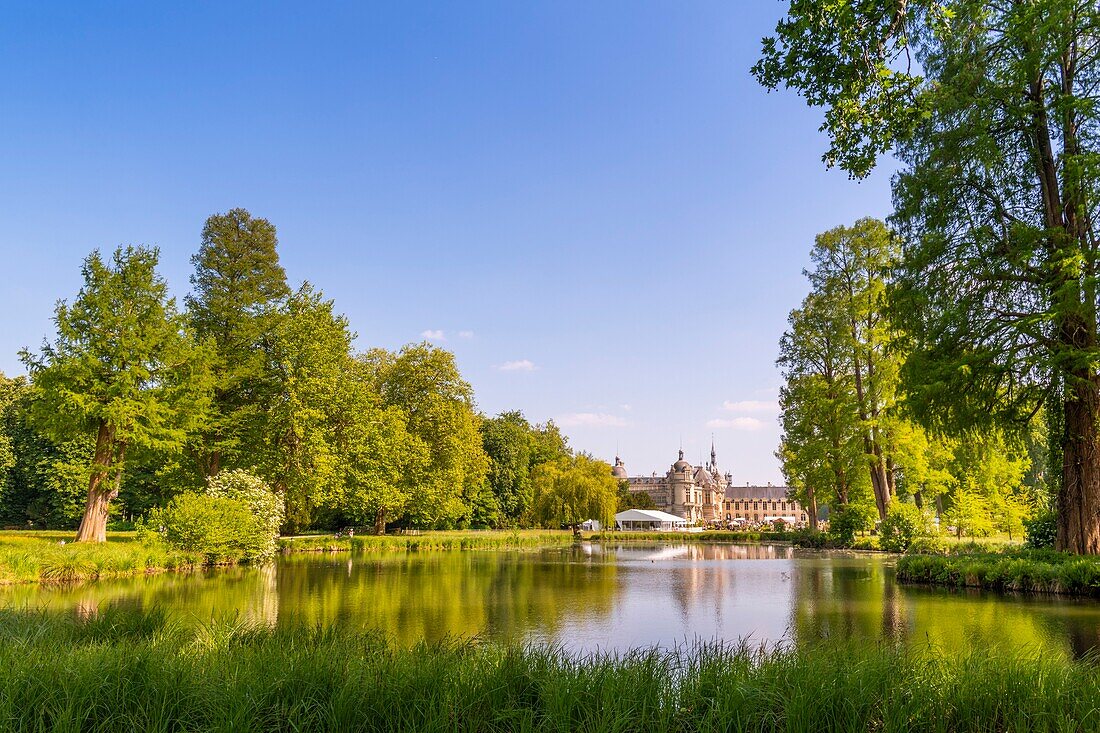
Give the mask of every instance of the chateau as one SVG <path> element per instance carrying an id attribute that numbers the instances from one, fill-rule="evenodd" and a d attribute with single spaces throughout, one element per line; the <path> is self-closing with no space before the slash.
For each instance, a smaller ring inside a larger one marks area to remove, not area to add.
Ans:
<path id="1" fill-rule="evenodd" d="M 680 449 L 678 459 L 663 476 L 629 476 L 623 461 L 616 455 L 612 476 L 627 481 L 631 492 L 645 492 L 653 501 L 657 509 L 682 518 L 692 524 L 762 524 L 781 519 L 789 524 L 805 525 L 808 520 L 805 510 L 799 503 L 788 498 L 788 486 L 733 486 L 730 473 L 721 473 L 718 468 L 716 452 L 712 442 L 710 461 L 703 466 L 695 467 L 684 459 L 684 452 Z"/>
<path id="2" fill-rule="evenodd" d="M 679 457 L 664 476 L 629 476 L 621 459 L 617 456 L 611 473 L 617 478 L 628 481 L 630 491 L 647 493 L 658 509 L 683 518 L 689 522 L 706 524 L 724 522 L 724 493 L 730 482 L 730 474 L 723 475 L 718 469 L 716 453 L 712 443 L 710 462 L 704 466 L 694 467 L 685 460 L 683 450 L 679 450 Z"/>

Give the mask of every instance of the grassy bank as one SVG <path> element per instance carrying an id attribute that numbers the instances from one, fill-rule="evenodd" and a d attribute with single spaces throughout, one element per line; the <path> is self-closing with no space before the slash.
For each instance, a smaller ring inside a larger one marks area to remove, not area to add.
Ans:
<path id="1" fill-rule="evenodd" d="M 523 530 L 514 532 L 504 531 L 435 531 L 412 535 L 358 535 L 351 537 L 335 537 L 331 535 L 322 535 L 280 538 L 279 543 L 280 550 L 285 553 L 306 552 L 339 552 L 343 551 L 394 552 L 436 550 L 493 550 L 536 549 L 541 547 L 568 546 L 574 542 L 573 534 L 569 531 Z"/>
<path id="2" fill-rule="evenodd" d="M 201 564 L 202 559 L 197 556 L 144 545 L 133 540 L 132 535 L 111 537 L 111 541 L 100 544 L 78 544 L 71 542 L 72 533 L 18 532 L 2 532 L 0 536 L 0 583 L 55 582 L 66 582 L 101 579 L 172 570 L 191 569 Z"/>
<path id="3" fill-rule="evenodd" d="M 970 587 L 994 590 L 1060 594 L 1100 598 L 1100 559 L 1041 550 L 1009 550 L 1001 553 L 942 555 L 913 554 L 899 558 L 897 566 L 897 579 L 904 583 L 927 584 L 955 587 Z"/>
<path id="4" fill-rule="evenodd" d="M 1100 670 L 1096 665 L 1025 654 L 954 657 L 875 646 L 824 646 L 791 651 L 761 652 L 747 648 L 703 647 L 669 653 L 645 651 L 616 656 L 574 657 L 552 649 L 450 643 L 399 649 L 377 636 L 330 629 L 265 630 L 219 621 L 191 631 L 168 625 L 156 614 L 141 616 L 111 610 L 81 621 L 0 611 L 0 720 L 5 731 L 241 730 L 440 731 L 878 731 L 1092 731 L 1100 725 Z"/>
<path id="5" fill-rule="evenodd" d="M 665 532 L 621 531 L 598 533 L 591 536 L 592 541 L 621 542 L 681 542 L 730 543 L 782 542 L 791 542 L 795 534 L 791 532 L 706 530 L 698 532 L 685 532 L 679 531 Z"/>

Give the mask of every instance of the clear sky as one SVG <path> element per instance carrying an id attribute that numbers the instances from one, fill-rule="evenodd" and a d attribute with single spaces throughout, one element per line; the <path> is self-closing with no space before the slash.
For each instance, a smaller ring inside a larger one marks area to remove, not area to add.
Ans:
<path id="1" fill-rule="evenodd" d="M 359 334 L 358 346 L 396 347 L 426 338 L 454 351 L 486 414 L 518 408 L 534 421 L 556 419 L 576 446 L 611 461 L 617 448 L 632 474 L 667 470 L 681 441 L 689 461 L 701 460 L 714 433 L 720 463 L 739 482 L 780 482 L 775 401 L 781 376 L 773 363 L 787 314 L 804 296 L 803 268 L 815 233 L 862 216 L 889 214 L 888 171 L 859 184 L 823 167 L 820 115 L 791 93 L 766 94 L 748 71 L 784 6 L 775 0 L 635 2 L 554 2 L 327 3 L 28 3 L 7 7 L 0 35 L 0 250 L 0 371 L 22 373 L 16 351 L 50 334 L 53 302 L 76 294 L 81 258 L 93 249 L 138 242 L 161 247 L 163 272 L 177 296 L 185 293 L 204 218 L 240 206 L 277 225 L 282 259 L 292 281 L 309 280 L 334 299 Z"/>

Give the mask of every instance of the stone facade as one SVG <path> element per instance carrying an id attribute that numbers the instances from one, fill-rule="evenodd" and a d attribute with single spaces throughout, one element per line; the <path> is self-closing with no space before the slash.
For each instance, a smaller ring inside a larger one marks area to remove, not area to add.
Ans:
<path id="1" fill-rule="evenodd" d="M 793 518 L 795 524 L 805 526 L 808 522 L 808 516 L 805 509 L 798 502 L 788 498 L 789 486 L 773 486 L 769 484 L 765 486 L 727 486 L 725 493 L 723 511 L 726 522 L 734 522 L 752 525 L 759 524 L 779 518 Z"/>
<path id="2" fill-rule="evenodd" d="M 678 459 L 664 476 L 629 476 L 622 461 L 616 456 L 613 476 L 628 481 L 631 492 L 643 492 L 649 495 L 659 510 L 681 517 L 692 524 L 724 524 L 724 492 L 730 481 L 729 473 L 724 475 L 718 470 L 716 454 L 712 444 L 711 459 L 705 466 L 695 467 L 685 460 L 681 449 Z"/>

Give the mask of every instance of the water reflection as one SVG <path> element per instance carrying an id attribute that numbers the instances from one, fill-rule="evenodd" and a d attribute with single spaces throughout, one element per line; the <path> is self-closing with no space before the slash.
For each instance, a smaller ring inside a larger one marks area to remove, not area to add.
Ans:
<path id="1" fill-rule="evenodd" d="M 880 640 L 961 650 L 1009 644 L 1079 656 L 1100 645 L 1100 603 L 1045 597 L 1016 597 L 899 586 L 894 582 L 892 565 L 882 556 L 826 555 L 779 546 L 679 544 L 584 545 L 533 552 L 440 552 L 344 555 L 297 555 L 263 568 L 240 568 L 187 575 L 171 574 L 67 587 L 16 586 L 0 589 L 0 603 L 20 608 L 47 607 L 87 618 L 108 605 L 164 609 L 185 623 L 233 612 L 260 624 L 341 625 L 385 631 L 402 644 L 458 637 L 548 641 L 574 650 L 615 649 L 717 639 L 805 643 L 825 638 Z"/>

